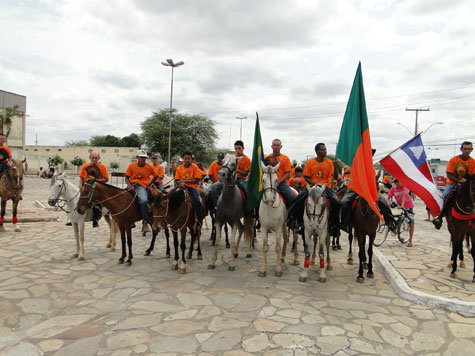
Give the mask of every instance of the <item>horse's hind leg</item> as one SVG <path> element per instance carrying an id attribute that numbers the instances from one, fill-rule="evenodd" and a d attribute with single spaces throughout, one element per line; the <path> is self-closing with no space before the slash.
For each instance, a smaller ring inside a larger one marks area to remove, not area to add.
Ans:
<path id="1" fill-rule="evenodd" d="M 225 236 L 226 248 L 230 248 L 230 243 L 228 235 L 228 227 L 226 223 L 224 225 Z"/>
<path id="2" fill-rule="evenodd" d="M 455 273 L 457 269 L 457 264 L 458 256 L 463 248 L 463 238 L 454 238 L 456 239 L 452 239 L 452 263 L 452 270 L 450 274 L 451 277 L 454 278 L 456 277 Z"/>
<path id="3" fill-rule="evenodd" d="M 363 269 L 363 262 L 365 259 L 365 235 L 361 236 L 359 233 L 356 237 L 358 242 L 359 248 L 359 254 L 358 252 L 359 260 L 359 267 L 357 281 L 358 283 L 362 283 L 364 282 Z"/>
<path id="4" fill-rule="evenodd" d="M 75 252 L 72 257 L 74 258 L 78 258 L 80 252 L 79 235 L 79 228 L 78 223 L 73 223 L 73 228 L 75 240 L 76 248 Z"/>
<path id="5" fill-rule="evenodd" d="M 0 232 L 5 232 L 4 223 L 4 218 L 6 210 L 6 202 L 2 197 L 1 203 L 1 207 L 0 224 Z"/>
<path id="6" fill-rule="evenodd" d="M 475 234 L 470 236 L 471 238 L 472 247 L 470 252 L 473 260 L 474 268 L 473 267 L 474 275 L 472 281 L 472 283 L 475 283 L 475 249 L 474 245 L 475 241 Z"/>
<path id="7" fill-rule="evenodd" d="M 295 229 L 292 230 L 293 236 L 293 245 L 295 246 L 294 251 L 294 260 L 293 264 L 295 265 L 299 265 L 300 264 L 299 260 L 298 245 L 298 235 Z"/>
<path id="8" fill-rule="evenodd" d="M 172 231 L 173 237 L 173 242 L 175 254 L 174 255 L 174 260 L 173 260 L 171 269 L 173 270 L 177 270 L 178 268 L 179 252 L 178 254 L 179 245 L 178 238 L 178 234 L 176 231 Z"/>
<path id="9" fill-rule="evenodd" d="M 375 234 L 371 236 L 369 236 L 368 256 L 368 267 L 367 278 L 374 278 L 373 267 L 372 263 L 373 251 L 373 245 L 375 237 Z"/>
<path id="10" fill-rule="evenodd" d="M 186 257 L 185 259 L 186 251 L 186 233 L 187 229 L 186 227 L 180 231 L 181 235 L 181 239 L 180 244 L 182 255 L 182 260 L 181 265 L 179 269 L 179 273 L 181 274 L 185 274 L 186 272 Z M 193 231 L 191 232 L 192 236 L 192 241 L 193 241 L 195 237 L 194 238 L 195 232 Z M 192 249 L 192 246 L 190 246 L 190 249 Z"/>
<path id="11" fill-rule="evenodd" d="M 84 221 L 82 221 L 78 224 L 79 226 L 79 251 L 78 260 L 80 261 L 84 260 L 85 256 L 84 245 L 84 231 L 85 225 Z"/>
<path id="12" fill-rule="evenodd" d="M 123 264 L 126 256 L 126 235 L 125 237 L 126 232 L 124 227 L 120 227 L 121 239 L 121 246 L 122 252 L 121 257 L 120 257 L 118 262 L 119 264 Z"/>
<path id="13" fill-rule="evenodd" d="M 208 269 L 214 269 L 215 267 L 216 261 L 217 259 L 218 249 L 221 237 L 221 225 L 217 222 L 216 221 L 214 226 L 215 228 L 215 234 L 214 253 L 211 261 L 209 265 L 208 264 Z"/>
<path id="14" fill-rule="evenodd" d="M 283 244 L 281 256 L 281 262 L 284 263 L 285 261 L 287 247 L 289 239 L 289 233 L 285 225 L 284 226 L 282 229 L 283 240 Z M 277 245 L 276 246 L 277 248 Z"/>
<path id="15" fill-rule="evenodd" d="M 242 233 L 242 227 L 240 221 L 238 221 L 233 224 L 231 232 L 231 250 L 229 263 L 228 270 L 231 271 L 235 271 L 235 256 L 237 256 L 237 251 L 235 241 L 235 236 L 237 231 L 240 230 Z"/>
<path id="16" fill-rule="evenodd" d="M 166 257 L 169 258 L 170 258 L 170 245 L 169 241 L 170 235 L 168 228 L 165 223 L 163 224 L 162 225 L 163 229 L 166 239 Z"/>
<path id="17" fill-rule="evenodd" d="M 129 266 L 132 264 L 133 253 L 132 252 L 132 233 L 131 228 L 129 225 L 127 228 L 127 241 L 129 256 L 127 260 L 126 265 Z"/>
<path id="18" fill-rule="evenodd" d="M 350 231 L 348 235 L 349 246 L 349 250 L 347 260 L 347 264 L 352 265 L 353 265 L 353 255 L 352 251 L 353 233 L 351 228 Z"/>
<path id="19" fill-rule="evenodd" d="M 17 209 L 19 202 L 19 200 L 13 200 L 12 204 L 13 206 L 13 215 L 12 222 L 15 228 L 14 229 L 15 232 L 20 232 L 22 231 L 20 227 L 17 226 L 18 219 L 17 218 Z"/>

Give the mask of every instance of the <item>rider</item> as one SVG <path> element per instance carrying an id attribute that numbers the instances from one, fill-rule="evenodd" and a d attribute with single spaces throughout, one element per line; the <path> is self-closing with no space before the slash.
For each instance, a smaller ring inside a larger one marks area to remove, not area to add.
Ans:
<path id="1" fill-rule="evenodd" d="M 154 183 L 156 187 L 160 190 L 164 192 L 165 191 L 163 185 L 164 173 L 165 175 L 164 169 L 158 162 L 158 157 L 156 154 L 152 154 L 151 158 L 153 169 L 154 167 L 156 179 Z"/>
<path id="2" fill-rule="evenodd" d="M 465 140 L 460 147 L 461 154 L 453 157 L 449 161 L 447 167 L 446 172 L 448 179 L 448 183 L 445 188 L 442 197 L 444 200 L 442 209 L 439 215 L 432 221 L 438 231 L 442 225 L 442 219 L 445 215 L 447 211 L 450 202 L 455 195 L 456 194 L 449 194 L 454 190 L 455 185 L 459 186 L 463 183 L 467 181 L 465 177 L 459 178 L 455 175 L 454 169 L 456 164 L 460 162 L 465 165 L 468 171 L 468 174 L 475 174 L 475 161 L 470 155 L 473 150 L 473 146 L 471 142 Z"/>
<path id="3" fill-rule="evenodd" d="M 409 194 L 409 188 L 405 187 L 396 179 L 394 179 L 395 186 L 391 187 L 388 193 L 387 198 L 389 205 L 391 202 L 391 197 L 395 196 L 394 197 L 398 205 L 397 208 L 400 209 L 406 209 L 407 216 L 409 220 L 409 239 L 407 247 L 413 247 L 412 243 L 414 230 L 414 214 L 413 210 L 414 204 Z"/>
<path id="4" fill-rule="evenodd" d="M 351 179 L 348 184 L 348 188 L 340 203 L 341 205 L 341 218 L 340 229 L 341 229 L 349 234 L 351 222 L 350 220 L 352 204 L 359 195 L 351 188 Z M 380 212 L 383 216 L 385 223 L 391 231 L 395 232 L 395 220 L 391 210 L 386 199 L 379 193 L 378 202 Z M 373 156 L 377 149 L 372 149 Z"/>
<path id="5" fill-rule="evenodd" d="M 147 190 L 147 186 L 149 186 L 153 183 L 155 179 L 150 180 L 150 176 L 155 178 L 155 170 L 152 165 L 146 163 L 147 158 L 147 154 L 145 150 L 138 150 L 137 155 L 136 153 L 137 162 L 131 162 L 125 173 L 125 181 L 129 190 L 135 190 L 139 205 L 141 214 L 143 221 L 142 232 L 147 231 L 147 223 L 151 225 L 153 224 L 149 216 L 148 195 Z"/>
<path id="6" fill-rule="evenodd" d="M 196 164 L 192 163 L 192 153 L 187 151 L 182 154 L 183 162 L 184 163 L 176 168 L 175 176 L 175 180 L 176 186 L 182 188 L 187 187 L 191 197 L 197 220 L 197 227 L 201 226 L 202 217 L 201 206 L 200 198 L 197 190 L 199 181 L 202 177 L 202 172 Z"/>
<path id="7" fill-rule="evenodd" d="M 217 160 L 212 162 L 210 166 L 209 167 L 208 173 L 209 177 L 213 183 L 219 182 L 218 181 L 218 173 L 222 166 L 224 157 L 224 153 L 220 152 L 217 156 Z"/>
<path id="8" fill-rule="evenodd" d="M 304 177 L 303 176 L 303 170 L 302 168 L 297 166 L 296 168 L 295 166 L 295 173 L 293 177 L 289 180 L 289 185 L 293 188 L 297 190 L 299 192 L 306 188 L 306 181 Z"/>
<path id="9" fill-rule="evenodd" d="M 108 178 L 108 173 L 105 165 L 99 162 L 100 158 L 100 154 L 97 152 L 91 152 L 89 157 L 90 163 L 83 164 L 80 174 L 79 188 L 81 191 L 85 182 L 89 179 L 94 179 L 98 182 L 104 183 L 108 182 L 109 176 Z M 99 227 L 98 221 L 101 216 L 101 210 L 97 208 L 93 208 L 93 227 Z M 100 172 L 100 177 L 93 177 L 88 175 L 87 168 L 91 166 L 95 166 L 99 168 Z"/>
<path id="10" fill-rule="evenodd" d="M 295 197 L 287 182 L 290 177 L 291 167 L 291 161 L 287 156 L 280 153 L 282 146 L 281 139 L 273 139 L 271 147 L 274 153 L 265 156 L 265 160 L 271 157 L 277 159 L 280 163 L 279 169 L 276 173 L 278 179 L 277 184 L 277 191 L 281 194 L 285 201 L 287 208 L 290 208 L 293 204 Z"/>
<path id="11" fill-rule="evenodd" d="M 12 159 L 12 154 L 10 148 L 6 145 L 5 144 L 6 137 L 4 133 L 2 133 L 4 132 L 0 133 L 0 175 L 2 175 L 4 170 L 5 170 L 8 162 L 11 157 Z"/>

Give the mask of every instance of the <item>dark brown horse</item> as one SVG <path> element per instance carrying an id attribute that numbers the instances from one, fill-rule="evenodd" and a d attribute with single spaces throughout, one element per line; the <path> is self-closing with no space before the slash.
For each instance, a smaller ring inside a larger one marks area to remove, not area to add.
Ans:
<path id="1" fill-rule="evenodd" d="M 189 252 L 187 258 L 192 259 L 192 250 L 196 249 L 198 253 L 198 259 L 201 260 L 202 256 L 200 245 L 200 230 L 197 226 L 194 209 L 192 203 L 192 199 L 187 189 L 179 189 L 166 193 L 161 193 L 157 195 L 152 206 L 153 218 L 153 229 L 156 230 L 165 222 L 172 232 L 175 252 L 174 258 L 171 269 L 177 270 L 182 274 L 186 274 L 186 260 L 185 256 L 186 248 L 186 233 L 189 229 L 191 236 L 191 240 Z M 181 266 L 178 268 L 179 253 L 178 252 L 178 232 L 181 234 L 180 246 L 182 254 Z M 156 240 L 153 236 L 149 250 L 153 249 L 153 245 Z M 203 207 L 204 197 L 203 193 L 199 191 Z"/>
<path id="2" fill-rule="evenodd" d="M 130 191 L 126 189 L 121 189 L 108 184 L 97 182 L 93 179 L 85 182 L 80 192 L 80 197 L 77 205 L 77 209 L 80 214 L 84 214 L 87 208 L 96 205 L 101 204 L 109 210 L 113 219 L 117 222 L 121 235 L 122 254 L 118 262 L 122 264 L 127 256 L 126 249 L 126 241 L 128 248 L 128 258 L 126 263 L 129 267 L 131 265 L 133 256 L 132 251 L 132 234 L 131 229 L 136 226 L 134 223 L 142 219 L 135 191 Z M 153 236 L 156 236 L 158 229 L 153 229 Z"/>
<path id="3" fill-rule="evenodd" d="M 17 207 L 20 200 L 23 189 L 23 175 L 24 173 L 23 162 L 11 159 L 8 163 L 0 179 L 1 214 L 0 219 L 0 232 L 4 232 L 5 230 L 3 226 L 6 209 L 6 202 L 11 199 L 13 203 L 13 214 L 12 223 L 14 224 L 16 232 L 21 232 L 21 229 L 16 225 L 18 220 L 17 217 Z"/>
<path id="4" fill-rule="evenodd" d="M 450 209 L 446 217 L 449 232 L 451 236 L 452 248 L 452 252 L 451 261 L 453 261 L 452 266 L 451 277 L 455 278 L 455 274 L 457 267 L 457 257 L 462 253 L 463 247 L 463 241 L 466 234 L 470 235 L 471 243 L 471 253 L 474 263 L 474 276 L 471 282 L 475 283 L 475 248 L 473 247 L 475 243 L 475 211 L 474 207 L 475 195 L 475 175 L 468 175 L 466 182 L 461 185 Z"/>

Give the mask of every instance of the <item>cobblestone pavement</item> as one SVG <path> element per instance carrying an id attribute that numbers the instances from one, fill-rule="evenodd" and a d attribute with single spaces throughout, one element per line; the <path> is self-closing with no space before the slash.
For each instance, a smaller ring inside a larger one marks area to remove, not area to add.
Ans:
<path id="1" fill-rule="evenodd" d="M 257 277 L 262 247 L 259 238 L 254 258 L 244 259 L 245 249 L 242 245 L 234 273 L 227 270 L 229 251 L 222 246 L 216 270 L 206 269 L 211 256 L 208 230 L 204 230 L 202 241 L 204 260 L 188 260 L 186 275 L 170 270 L 171 261 L 165 258 L 163 236 L 151 257 L 142 256 L 150 239 L 134 232 L 134 259 L 131 267 L 116 264 L 120 252 L 112 252 L 105 247 L 108 234 L 104 221 L 97 230 L 86 224 L 86 261 L 73 260 L 74 241 L 72 228 L 64 226 L 64 215 L 60 211 L 61 222 L 22 223 L 23 233 L 14 233 L 10 224 L 6 224 L 7 232 L 0 235 L 0 355 L 236 355 L 358 355 L 363 354 L 406 355 L 475 355 L 475 319 L 413 303 L 400 298 L 384 278 L 380 266 L 375 266 L 375 279 L 366 279 L 364 284 L 356 284 L 357 266 L 346 265 L 346 244 L 342 251 L 332 252 L 333 270 L 327 272 L 327 283 L 317 283 L 318 274 L 315 269 L 309 274 L 309 283 L 298 282 L 299 266 L 293 266 L 288 255 L 282 278 L 274 277 L 275 253 L 269 256 L 268 277 Z M 382 249 L 386 255 L 414 289 L 427 283 L 435 288 L 429 292 L 452 295 L 453 291 L 470 297 L 471 275 L 461 271 L 458 279 L 448 279 L 448 244 L 441 232 L 435 247 L 423 248 L 423 242 L 430 241 L 435 230 L 421 221 L 426 215 L 417 214 L 415 247 L 409 249 L 390 237 Z M 49 192 L 48 181 L 27 177 L 23 203 L 25 216 L 33 208 L 35 199 L 45 202 Z M 468 271 L 473 263 L 466 257 Z M 443 257 L 438 263 L 436 251 Z M 442 287 L 450 284 L 449 291 Z"/>

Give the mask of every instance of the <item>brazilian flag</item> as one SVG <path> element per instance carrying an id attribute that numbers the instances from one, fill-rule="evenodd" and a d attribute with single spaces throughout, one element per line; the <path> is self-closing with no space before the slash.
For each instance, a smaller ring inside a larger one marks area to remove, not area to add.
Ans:
<path id="1" fill-rule="evenodd" d="M 263 192 L 262 183 L 262 179 L 263 171 L 262 173 L 261 163 L 264 159 L 258 114 L 256 111 L 256 121 L 254 139 L 254 143 L 251 164 L 251 168 L 249 176 L 246 183 L 247 184 L 248 196 L 246 204 L 246 210 L 252 210 L 258 206 L 261 200 Z"/>

